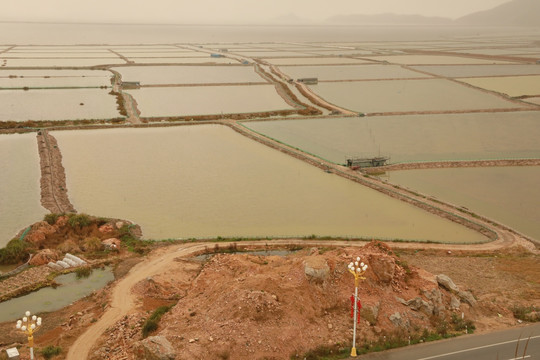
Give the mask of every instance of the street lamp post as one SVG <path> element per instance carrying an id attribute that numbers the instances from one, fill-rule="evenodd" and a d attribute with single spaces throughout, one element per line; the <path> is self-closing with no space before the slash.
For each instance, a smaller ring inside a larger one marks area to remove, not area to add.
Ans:
<path id="1" fill-rule="evenodd" d="M 351 353 L 351 357 L 357 357 L 356 346 L 356 337 L 358 309 L 358 286 L 359 280 L 365 280 L 364 275 L 368 267 L 367 265 L 360 261 L 360 257 L 357 257 L 355 261 L 349 263 L 348 269 L 353 275 L 355 279 L 354 309 L 353 326 L 353 339 Z"/>
<path id="2" fill-rule="evenodd" d="M 29 316 L 31 315 L 30 311 L 26 311 L 25 315 L 22 319 L 17 321 L 16 328 L 18 329 L 28 336 L 28 340 L 30 349 L 30 359 L 32 360 L 34 359 L 33 348 L 33 333 L 37 331 L 41 327 L 42 321 L 41 317 L 37 317 L 36 315 Z"/>

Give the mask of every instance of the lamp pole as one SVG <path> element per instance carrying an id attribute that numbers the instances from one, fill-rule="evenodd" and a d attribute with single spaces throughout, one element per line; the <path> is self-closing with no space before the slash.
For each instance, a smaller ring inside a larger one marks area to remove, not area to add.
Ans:
<path id="1" fill-rule="evenodd" d="M 359 280 L 365 280 L 364 275 L 368 267 L 368 266 L 361 261 L 360 257 L 357 257 L 356 260 L 349 263 L 348 268 L 349 272 L 354 275 L 355 282 L 354 305 L 353 330 L 353 339 L 351 353 L 351 357 L 357 357 L 356 346 L 357 317 L 359 309 L 358 308 L 358 288 Z"/>
<path id="2" fill-rule="evenodd" d="M 31 315 L 30 311 L 26 311 L 25 315 L 22 319 L 17 321 L 16 328 L 18 329 L 28 336 L 28 340 L 30 349 L 30 360 L 34 360 L 33 347 L 33 333 L 37 331 L 41 327 L 42 321 L 41 317 L 37 317 L 36 315 L 29 316 Z"/>

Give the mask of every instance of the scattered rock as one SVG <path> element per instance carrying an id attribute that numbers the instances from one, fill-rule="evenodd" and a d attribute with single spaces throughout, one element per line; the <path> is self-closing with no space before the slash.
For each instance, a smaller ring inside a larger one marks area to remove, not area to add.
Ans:
<path id="1" fill-rule="evenodd" d="M 458 286 L 446 275 L 442 274 L 436 275 L 436 279 L 439 285 L 448 290 L 454 292 L 458 292 L 459 290 Z"/>

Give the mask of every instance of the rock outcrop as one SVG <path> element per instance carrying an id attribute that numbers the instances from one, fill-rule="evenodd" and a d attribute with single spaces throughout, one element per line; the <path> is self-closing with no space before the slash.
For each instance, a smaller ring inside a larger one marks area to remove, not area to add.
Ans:
<path id="1" fill-rule="evenodd" d="M 172 360 L 176 359 L 176 354 L 173 347 L 170 343 L 165 336 L 152 336 L 140 341 L 135 345 L 136 351 L 135 350 L 136 359 L 145 360 Z"/>
<path id="2" fill-rule="evenodd" d="M 304 271 L 307 277 L 314 281 L 318 281 L 322 282 L 328 277 L 330 269 L 324 257 L 320 256 L 309 256 L 304 262 Z"/>

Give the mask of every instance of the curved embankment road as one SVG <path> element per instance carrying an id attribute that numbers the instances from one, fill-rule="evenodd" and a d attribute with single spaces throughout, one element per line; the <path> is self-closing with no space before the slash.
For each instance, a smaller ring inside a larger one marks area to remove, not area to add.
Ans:
<path id="1" fill-rule="evenodd" d="M 167 270 L 175 259 L 181 257 L 187 257 L 204 250 L 213 247 L 216 243 L 204 242 L 197 242 L 171 246 L 158 249 L 145 260 L 132 268 L 125 277 L 118 281 L 112 288 L 110 305 L 98 321 L 90 326 L 74 343 L 69 349 L 66 359 L 71 360 L 87 359 L 91 349 L 106 329 L 112 326 L 124 316 L 130 313 L 135 308 L 135 296 L 130 291 L 138 282 Z M 415 248 L 419 247 L 426 248 L 451 250 L 488 251 L 509 246 L 514 243 L 514 238 L 506 238 L 487 243 L 466 245 L 460 244 L 435 244 L 401 243 L 388 243 L 395 248 Z M 263 244 L 267 246 L 285 246 L 292 245 L 315 246 L 361 247 L 368 243 L 364 241 L 303 240 L 299 239 L 268 240 L 264 239 L 259 241 L 240 241 L 241 246 L 254 246 Z"/>

